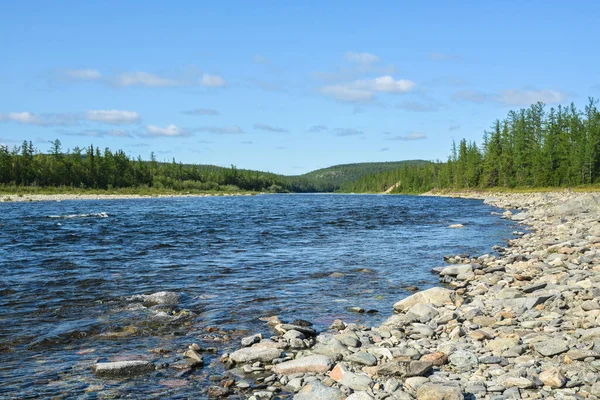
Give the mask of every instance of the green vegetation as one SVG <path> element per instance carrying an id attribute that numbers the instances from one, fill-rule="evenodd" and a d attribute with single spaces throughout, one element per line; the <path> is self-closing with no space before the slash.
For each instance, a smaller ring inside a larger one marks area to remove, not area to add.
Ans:
<path id="1" fill-rule="evenodd" d="M 389 170 L 405 164 L 420 164 L 424 161 L 350 164 L 331 167 L 299 176 L 284 176 L 265 172 L 238 169 L 234 166 L 227 168 L 209 165 L 193 165 L 178 163 L 174 160 L 170 163 L 158 162 L 153 153 L 149 162 L 140 158 L 132 159 L 121 150 L 113 151 L 107 148 L 103 151 L 93 146 L 63 152 L 60 140 L 51 142 L 50 153 L 43 153 L 33 147 L 33 143 L 26 141 L 10 150 L 5 146 L 0 146 L 0 193 L 43 194 L 70 193 L 123 194 L 154 194 L 236 192 L 330 192 L 338 190 L 344 183 L 358 178 L 365 174 Z"/>
<path id="2" fill-rule="evenodd" d="M 490 130 L 484 133 L 482 148 L 474 142 L 460 141 L 458 147 L 454 143 L 447 162 L 435 162 L 418 165 L 407 165 L 394 170 L 368 175 L 342 185 L 340 191 L 347 192 L 381 192 L 394 186 L 393 193 L 415 193 L 446 189 L 458 190 L 496 188 L 511 189 L 571 187 L 589 187 L 600 184 L 600 115 L 596 100 L 591 99 L 583 111 L 578 110 L 573 103 L 566 107 L 560 106 L 547 111 L 544 104 L 539 103 L 518 111 L 510 111 L 505 119 L 495 121 Z"/>

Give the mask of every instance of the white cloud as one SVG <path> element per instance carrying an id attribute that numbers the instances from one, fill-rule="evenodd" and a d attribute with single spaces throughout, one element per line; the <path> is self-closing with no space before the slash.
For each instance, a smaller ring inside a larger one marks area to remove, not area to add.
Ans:
<path id="1" fill-rule="evenodd" d="M 398 80 L 394 80 L 391 76 L 383 76 L 370 80 L 366 80 L 356 81 L 356 85 L 375 92 L 402 93 L 410 91 L 416 85 L 413 81 L 402 79 Z"/>
<path id="2" fill-rule="evenodd" d="M 94 69 L 69 69 L 61 71 L 64 78 L 75 80 L 97 80 L 101 78 L 102 74 L 98 71 Z"/>
<path id="3" fill-rule="evenodd" d="M 186 82 L 169 78 L 162 77 L 155 74 L 144 72 L 129 72 L 119 74 L 113 78 L 113 82 L 116 86 L 125 87 L 135 86 L 154 87 L 166 87 L 181 86 L 186 84 Z"/>
<path id="4" fill-rule="evenodd" d="M 222 87 L 226 85 L 225 81 L 221 76 L 208 74 L 205 73 L 200 80 L 200 84 L 207 87 Z"/>
<path id="5" fill-rule="evenodd" d="M 146 130 L 149 136 L 158 137 L 176 137 L 187 136 L 190 134 L 183 130 L 172 124 L 171 124 L 164 128 L 153 125 L 147 125 Z"/>
<path id="6" fill-rule="evenodd" d="M 387 140 L 391 140 L 410 141 L 421 140 L 426 139 L 426 135 L 423 133 L 410 133 L 412 134 L 405 135 L 401 135 L 388 138 Z"/>
<path id="7" fill-rule="evenodd" d="M 346 59 L 349 61 L 358 63 L 364 65 L 369 65 L 377 63 L 380 61 L 380 58 L 370 53 L 365 52 L 361 53 L 353 52 L 346 52 Z"/>
<path id="8" fill-rule="evenodd" d="M 72 136 L 97 137 L 103 137 L 108 136 L 113 137 L 130 138 L 134 135 L 130 132 L 119 130 L 112 130 L 90 129 L 82 131 L 74 132 L 69 132 L 61 131 L 61 133 Z"/>
<path id="9" fill-rule="evenodd" d="M 510 106 L 528 106 L 540 102 L 547 104 L 557 104 L 565 101 L 567 96 L 563 93 L 553 90 L 519 90 L 510 89 L 501 92 L 494 97 L 494 100 L 503 104 Z"/>
<path id="10" fill-rule="evenodd" d="M 217 134 L 241 134 L 245 132 L 238 126 L 228 126 L 224 127 L 210 126 L 205 126 L 194 129 L 195 131 L 212 133 Z"/>
<path id="11" fill-rule="evenodd" d="M 27 125 L 44 126 L 64 126 L 71 125 L 77 122 L 79 118 L 76 114 L 60 114 L 56 113 L 44 114 L 37 114 L 29 112 L 9 112 L 7 113 L 0 113 L 0 122 L 13 122 Z"/>
<path id="12" fill-rule="evenodd" d="M 257 130 L 261 130 L 271 132 L 282 133 L 286 133 L 290 131 L 288 130 L 283 128 L 272 126 L 267 124 L 259 123 L 254 123 L 253 128 Z"/>
<path id="13" fill-rule="evenodd" d="M 358 80 L 348 83 L 326 86 L 320 89 L 321 93 L 334 98 L 339 101 L 358 102 L 367 102 L 373 100 L 377 93 L 405 93 L 410 91 L 417 85 L 412 81 L 403 79 L 397 80 L 390 76 L 383 76 L 372 79 L 366 80 Z"/>
<path id="14" fill-rule="evenodd" d="M 91 110 L 86 112 L 86 118 L 91 121 L 95 121 L 110 124 L 129 124 L 138 121 L 140 117 L 137 112 L 130 111 L 112 110 Z"/>

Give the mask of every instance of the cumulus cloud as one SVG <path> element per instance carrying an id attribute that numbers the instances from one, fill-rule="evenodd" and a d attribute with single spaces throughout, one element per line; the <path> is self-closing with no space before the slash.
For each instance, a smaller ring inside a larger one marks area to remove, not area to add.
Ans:
<path id="1" fill-rule="evenodd" d="M 387 140 L 409 141 L 421 140 L 426 139 L 426 135 L 423 133 L 410 133 L 412 134 L 404 135 L 400 135 L 388 138 Z"/>
<path id="2" fill-rule="evenodd" d="M 255 123 L 253 126 L 254 129 L 259 130 L 271 132 L 282 133 L 286 133 L 290 131 L 288 130 L 283 128 L 272 126 L 267 124 L 259 123 Z"/>
<path id="3" fill-rule="evenodd" d="M 186 111 L 182 113 L 189 115 L 208 115 L 213 116 L 220 115 L 220 113 L 218 110 L 212 109 L 211 109 L 198 108 Z"/>
<path id="4" fill-rule="evenodd" d="M 146 125 L 146 131 L 148 136 L 157 137 L 175 137 L 188 136 L 189 134 L 188 132 L 179 128 L 173 124 L 171 124 L 163 128 L 158 126 L 152 125 Z"/>
<path id="5" fill-rule="evenodd" d="M 133 111 L 111 110 L 91 110 L 86 112 L 86 118 L 91 121 L 101 122 L 109 124 L 130 124 L 139 121 L 140 117 L 138 113 Z"/>
<path id="6" fill-rule="evenodd" d="M 337 128 L 332 131 L 334 132 L 336 136 L 344 137 L 349 136 L 353 136 L 362 135 L 365 133 L 362 131 L 357 129 L 351 128 Z"/>
<path id="7" fill-rule="evenodd" d="M 67 69 L 60 72 L 63 78 L 74 80 L 98 80 L 102 78 L 102 74 L 98 70 L 92 69 Z"/>
<path id="8" fill-rule="evenodd" d="M 226 85 L 225 81 L 221 76 L 208 74 L 205 73 L 200 80 L 200 84 L 203 86 L 210 87 L 222 87 Z"/>
<path id="9" fill-rule="evenodd" d="M 399 94 L 408 92 L 414 88 L 416 84 L 412 81 L 403 79 L 397 80 L 388 75 L 366 80 L 358 80 L 348 83 L 326 86 L 321 88 L 320 92 L 325 95 L 340 101 L 355 102 L 367 102 L 373 100 L 377 93 L 392 93 Z"/>
<path id="10" fill-rule="evenodd" d="M 380 58 L 373 54 L 365 52 L 360 53 L 354 52 L 347 52 L 345 58 L 349 61 L 357 63 L 364 65 L 369 65 L 377 63 L 380 61 Z"/>
<path id="11" fill-rule="evenodd" d="M 9 112 L 7 113 L 0 113 L 0 122 L 11 122 L 28 125 L 43 126 L 68 126 L 77 123 L 79 117 L 74 114 L 63 113 L 37 114 L 29 112 Z"/>
<path id="12" fill-rule="evenodd" d="M 224 127 L 212 126 L 205 126 L 194 129 L 194 130 L 200 132 L 206 132 L 216 134 L 241 134 L 245 132 L 238 126 L 228 126 Z"/>

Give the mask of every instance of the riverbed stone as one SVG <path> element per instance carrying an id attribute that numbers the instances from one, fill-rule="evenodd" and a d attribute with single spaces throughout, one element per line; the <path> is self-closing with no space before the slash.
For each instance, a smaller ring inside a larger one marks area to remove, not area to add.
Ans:
<path id="1" fill-rule="evenodd" d="M 542 355 L 547 357 L 551 357 L 558 354 L 561 354 L 568 351 L 569 347 L 564 340 L 560 339 L 551 339 L 548 340 L 536 342 L 533 346 L 536 351 Z"/>
<path id="2" fill-rule="evenodd" d="M 546 370 L 539 374 L 539 379 L 542 381 L 544 385 L 553 388 L 561 388 L 567 383 L 567 379 L 563 373 L 559 368 L 555 367 Z"/>
<path id="3" fill-rule="evenodd" d="M 416 400 L 463 400 L 464 396 L 462 390 L 457 386 L 448 384 L 436 383 L 425 383 L 419 387 L 416 393 Z"/>
<path id="4" fill-rule="evenodd" d="M 342 392 L 338 388 L 329 387 L 317 380 L 315 380 L 308 383 L 295 395 L 294 394 L 293 400 L 342 400 L 346 398 Z"/>
<path id="5" fill-rule="evenodd" d="M 93 364 L 92 368 L 93 372 L 98 375 L 105 376 L 116 377 L 114 378 L 133 376 L 148 373 L 154 371 L 155 367 L 153 363 L 149 361 L 137 360 L 132 360 L 128 361 L 106 362 Z"/>
<path id="6" fill-rule="evenodd" d="M 332 361 L 327 356 L 321 355 L 312 355 L 277 364 L 273 367 L 273 372 L 280 375 L 289 375 L 301 373 L 325 373 L 331 369 Z"/>
<path id="7" fill-rule="evenodd" d="M 237 363 L 249 363 L 258 361 L 263 362 L 271 362 L 275 359 L 281 357 L 282 353 L 282 350 L 274 347 L 268 347 L 259 343 L 250 347 L 246 347 L 238 350 L 230 354 L 230 358 Z"/>

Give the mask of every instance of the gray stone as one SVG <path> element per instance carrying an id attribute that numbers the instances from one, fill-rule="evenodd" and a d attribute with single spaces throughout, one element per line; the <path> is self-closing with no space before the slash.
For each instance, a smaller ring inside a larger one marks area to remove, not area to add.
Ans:
<path id="1" fill-rule="evenodd" d="M 355 353 L 349 355 L 344 358 L 346 361 L 361 365 L 372 366 L 377 364 L 377 360 L 376 357 L 369 353 L 363 351 Z"/>
<path id="2" fill-rule="evenodd" d="M 544 356 L 550 357 L 559 354 L 569 351 L 569 348 L 565 341 L 561 339 L 549 339 L 551 340 L 540 341 L 533 344 L 534 349 L 539 353 Z"/>
<path id="3" fill-rule="evenodd" d="M 323 355 L 312 355 L 277 364 L 273 367 L 273 372 L 280 375 L 290 375 L 300 373 L 325 373 L 331 369 L 332 363 L 328 357 Z"/>
<path id="4" fill-rule="evenodd" d="M 479 362 L 475 354 L 471 352 L 464 350 L 458 350 L 450 355 L 448 359 L 451 364 L 461 372 L 466 372 L 477 367 Z"/>
<path id="5" fill-rule="evenodd" d="M 346 398 L 343 393 L 339 390 L 335 388 L 329 387 L 317 380 L 315 380 L 308 383 L 295 395 L 294 394 L 293 400 L 342 400 Z"/>
<path id="6" fill-rule="evenodd" d="M 425 323 L 436 317 L 439 313 L 436 308 L 428 304 L 424 304 L 420 303 L 415 305 L 409 309 L 407 314 L 410 316 L 415 316 L 420 322 Z"/>
<path id="7" fill-rule="evenodd" d="M 230 358 L 237 363 L 249 363 L 258 361 L 263 362 L 272 362 L 275 358 L 280 358 L 282 354 L 282 350 L 277 348 L 267 347 L 259 343 L 249 347 L 243 348 L 234 352 L 230 354 Z"/>
<path id="8" fill-rule="evenodd" d="M 472 272 L 474 267 L 470 264 L 463 264 L 461 265 L 455 265 L 449 266 L 443 269 L 440 273 L 441 276 L 455 276 L 463 274 Z"/>
<path id="9" fill-rule="evenodd" d="M 501 382 L 503 386 L 507 388 L 511 388 L 515 387 L 521 389 L 526 389 L 534 387 L 535 385 L 533 381 L 529 379 L 521 377 L 505 377 Z"/>
<path id="10" fill-rule="evenodd" d="M 98 375 L 114 377 L 127 377 L 151 372 L 155 370 L 154 364 L 148 361 L 136 360 L 130 361 L 121 361 L 115 362 L 97 363 L 92 366 L 92 371 Z"/>
<path id="11" fill-rule="evenodd" d="M 260 334 L 256 334 L 251 336 L 242 338 L 241 343 L 242 346 L 244 347 L 248 347 L 256 343 L 258 343 L 261 341 L 262 337 L 262 335 Z"/>
<path id="12" fill-rule="evenodd" d="M 342 344 L 338 339 L 332 338 L 326 343 L 317 343 L 313 348 L 313 352 L 324 355 L 328 356 L 334 359 L 341 359 L 344 354 L 348 351 L 347 347 Z"/>
<path id="13" fill-rule="evenodd" d="M 372 384 L 372 379 L 365 375 L 349 372 L 345 372 L 342 377 L 339 383 L 352 389 L 356 391 L 365 391 L 369 389 Z"/>
<path id="14" fill-rule="evenodd" d="M 413 306 L 420 303 L 427 304 L 431 304 L 438 307 L 448 304 L 453 304 L 454 300 L 454 292 L 448 289 L 438 287 L 434 287 L 421 292 L 416 293 L 404 299 L 399 301 L 394 304 L 394 310 L 400 312 L 406 312 Z"/>
<path id="15" fill-rule="evenodd" d="M 416 396 L 417 400 L 463 400 L 464 396 L 460 388 L 460 387 L 452 385 L 447 384 L 435 383 L 427 383 L 419 387 L 417 391 Z"/>
<path id="16" fill-rule="evenodd" d="M 129 298 L 133 301 L 142 301 L 146 306 L 161 305 L 175 305 L 179 303 L 181 299 L 180 295 L 176 293 L 166 291 L 162 291 L 147 295 L 135 295 Z"/>
<path id="17" fill-rule="evenodd" d="M 597 300 L 588 300 L 583 302 L 582 301 L 581 308 L 585 311 L 589 311 L 596 310 L 600 309 L 600 306 Z"/>
<path id="18" fill-rule="evenodd" d="M 346 398 L 346 400 L 374 400 L 374 398 L 366 392 L 364 391 L 358 391 L 360 392 L 355 392 Z"/>

